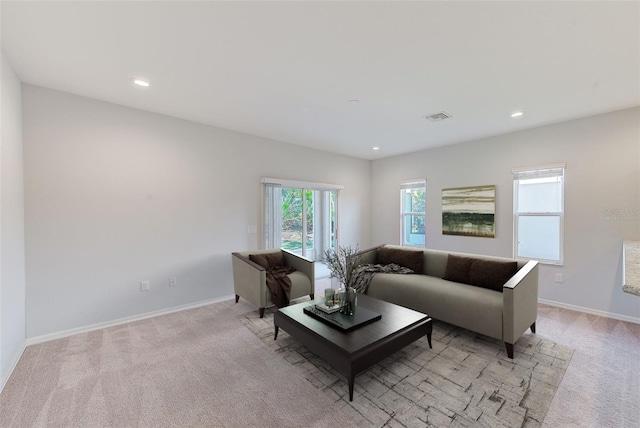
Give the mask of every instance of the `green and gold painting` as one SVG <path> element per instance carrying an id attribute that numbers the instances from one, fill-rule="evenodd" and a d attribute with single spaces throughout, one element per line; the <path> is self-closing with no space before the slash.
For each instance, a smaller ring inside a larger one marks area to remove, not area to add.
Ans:
<path id="1" fill-rule="evenodd" d="M 495 238 L 495 185 L 442 189 L 442 234 L 447 235 L 454 235 Z"/>

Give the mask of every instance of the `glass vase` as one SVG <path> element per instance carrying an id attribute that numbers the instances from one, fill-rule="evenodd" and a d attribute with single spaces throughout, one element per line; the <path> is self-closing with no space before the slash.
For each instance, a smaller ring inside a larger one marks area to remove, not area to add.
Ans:
<path id="1" fill-rule="evenodd" d="M 355 314 L 357 301 L 356 290 L 351 287 L 346 287 L 344 290 L 344 296 L 342 299 L 340 309 L 340 313 L 350 316 L 352 316 Z"/>

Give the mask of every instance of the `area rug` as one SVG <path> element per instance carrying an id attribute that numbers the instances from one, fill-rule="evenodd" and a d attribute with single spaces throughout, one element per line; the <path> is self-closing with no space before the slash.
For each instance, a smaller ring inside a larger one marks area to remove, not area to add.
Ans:
<path id="1" fill-rule="evenodd" d="M 309 351 L 295 339 L 282 330 L 274 341 L 273 310 L 268 310 L 261 320 L 255 312 L 242 315 L 240 319 L 273 352 L 288 362 L 322 393 L 331 397 L 336 407 L 349 416 L 349 422 L 360 426 L 423 427 L 427 426 L 444 427 L 540 427 L 573 355 L 573 349 L 538 337 L 528 332 L 515 344 L 515 359 L 507 358 L 504 344 L 500 341 L 440 322 L 434 321 L 432 341 L 433 349 L 429 349 L 426 338 L 420 339 L 358 375 L 355 380 L 354 399 L 350 403 L 346 378 L 337 372 L 326 362 Z"/>

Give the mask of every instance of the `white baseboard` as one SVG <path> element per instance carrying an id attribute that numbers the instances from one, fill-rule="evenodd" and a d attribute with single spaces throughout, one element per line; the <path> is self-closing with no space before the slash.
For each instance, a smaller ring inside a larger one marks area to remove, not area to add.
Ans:
<path id="1" fill-rule="evenodd" d="M 0 394 L 1 394 L 9 379 L 15 369 L 25 350 L 27 346 L 27 343 L 25 342 L 20 350 L 15 357 L 14 360 L 10 366 L 10 368 L 6 374 L 0 379 Z"/>
<path id="2" fill-rule="evenodd" d="M 538 302 L 548 305 L 572 310 L 614 319 L 633 323 L 640 324 L 640 318 L 617 314 L 608 312 L 574 305 L 553 301 L 542 299 L 538 299 Z"/>
<path id="3" fill-rule="evenodd" d="M 235 295 L 231 295 L 214 299 L 187 304 L 133 316 L 122 318 L 116 320 L 100 323 L 90 325 L 48 334 L 27 339 L 26 346 L 37 344 L 71 336 L 124 324 L 176 312 L 208 305 L 233 299 Z"/>
<path id="4" fill-rule="evenodd" d="M 93 331 L 163 315 L 212 304 L 233 299 L 235 295 L 231 295 L 213 299 L 174 307 L 110 321 L 67 330 L 30 338 L 27 339 L 7 376 L 0 379 L 0 392 L 1 392 L 27 346 L 67 337 L 79 334 Z M 543 299 L 538 299 L 539 303 L 563 308 L 629 322 L 640 324 L 640 318 L 622 315 L 569 304 Z"/>

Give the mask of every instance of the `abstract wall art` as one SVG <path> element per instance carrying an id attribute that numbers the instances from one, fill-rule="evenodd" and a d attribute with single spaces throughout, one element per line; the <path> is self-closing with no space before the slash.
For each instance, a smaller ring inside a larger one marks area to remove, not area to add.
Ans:
<path id="1" fill-rule="evenodd" d="M 442 189 L 442 234 L 447 235 L 456 235 L 495 238 L 495 186 L 491 185 L 481 186 L 456 188 Z"/>

